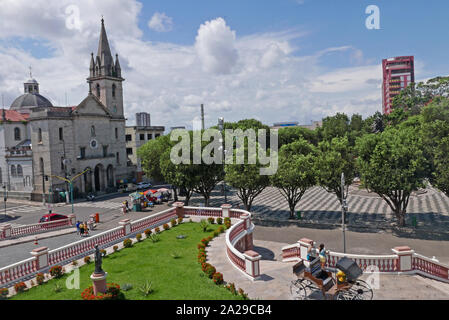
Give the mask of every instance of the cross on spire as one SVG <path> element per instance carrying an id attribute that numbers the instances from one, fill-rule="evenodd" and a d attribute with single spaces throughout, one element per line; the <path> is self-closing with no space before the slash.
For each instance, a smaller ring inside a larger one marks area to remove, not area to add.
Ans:
<path id="1" fill-rule="evenodd" d="M 30 64 L 29 68 L 30 72 L 30 79 L 34 78 L 32 76 L 32 68 Z"/>

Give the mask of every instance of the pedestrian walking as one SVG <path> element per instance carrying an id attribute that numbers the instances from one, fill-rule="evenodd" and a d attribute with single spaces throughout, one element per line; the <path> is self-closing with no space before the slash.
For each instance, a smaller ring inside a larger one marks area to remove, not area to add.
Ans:
<path id="1" fill-rule="evenodd" d="M 80 232 L 79 230 L 79 234 L 82 238 L 83 237 L 84 231 L 84 225 L 81 223 L 80 222 L 79 228 Z"/>
<path id="2" fill-rule="evenodd" d="M 127 207 L 126 202 L 123 202 L 123 203 L 122 207 L 123 211 L 124 216 L 127 212 Z"/>
<path id="3" fill-rule="evenodd" d="M 79 236 L 80 232 L 80 221 L 77 221 L 76 224 L 77 233 Z"/>

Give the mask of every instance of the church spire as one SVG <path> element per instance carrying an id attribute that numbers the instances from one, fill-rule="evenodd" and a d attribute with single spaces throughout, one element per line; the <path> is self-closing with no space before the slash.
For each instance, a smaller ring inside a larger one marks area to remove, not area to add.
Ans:
<path id="1" fill-rule="evenodd" d="M 101 75 L 110 76 L 112 75 L 112 71 L 114 64 L 107 36 L 104 24 L 104 20 L 102 17 L 101 22 L 101 30 L 98 49 L 97 57 L 99 57 L 101 62 L 101 64 L 99 67 L 101 71 Z"/>

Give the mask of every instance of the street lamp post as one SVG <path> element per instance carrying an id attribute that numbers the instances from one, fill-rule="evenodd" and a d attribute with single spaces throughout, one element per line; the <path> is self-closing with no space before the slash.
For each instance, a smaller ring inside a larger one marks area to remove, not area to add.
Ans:
<path id="1" fill-rule="evenodd" d="M 222 160 L 224 178 L 225 174 L 225 157 L 226 151 L 224 147 L 225 147 L 223 136 L 224 126 L 224 118 L 222 117 L 221 116 L 218 120 L 218 127 L 220 131 L 221 135 L 221 139 L 222 145 L 221 150 L 222 148 Z M 222 185 L 224 197 L 224 202 L 227 203 L 227 197 L 226 190 L 225 179 L 223 178 L 223 185 Z"/>
<path id="2" fill-rule="evenodd" d="M 4 212 L 5 220 L 7 215 L 6 213 L 6 209 L 7 205 L 6 207 L 7 195 L 6 186 L 4 183 L 3 187 L 4 191 Z"/>
<path id="3" fill-rule="evenodd" d="M 343 242 L 343 252 L 346 253 L 346 241 L 345 237 L 346 221 L 346 212 L 348 208 L 347 205 L 346 201 L 347 193 L 346 196 L 344 191 L 345 189 L 345 180 L 344 173 L 342 173 L 341 176 L 341 195 L 342 215 L 342 222 Z"/>
<path id="4" fill-rule="evenodd" d="M 73 181 L 74 181 L 85 173 L 91 170 L 89 169 L 88 169 L 84 171 L 70 179 L 68 179 L 58 176 L 53 175 L 51 176 L 66 182 L 69 184 L 71 201 L 72 213 L 73 215 L 74 211 L 74 207 L 73 190 Z"/>

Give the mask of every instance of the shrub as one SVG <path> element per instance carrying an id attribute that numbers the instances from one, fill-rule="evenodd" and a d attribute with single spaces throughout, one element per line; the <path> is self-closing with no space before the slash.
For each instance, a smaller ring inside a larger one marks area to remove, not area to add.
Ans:
<path id="1" fill-rule="evenodd" d="M 113 251 L 116 252 L 118 251 L 118 246 L 116 245 L 113 246 Z"/>
<path id="2" fill-rule="evenodd" d="M 102 256 L 102 257 L 106 257 L 107 253 L 105 249 L 101 249 L 100 252 Z"/>
<path id="3" fill-rule="evenodd" d="M 209 222 L 204 219 L 201 219 L 200 224 L 200 226 L 203 231 L 203 232 L 207 232 L 207 230 L 209 226 Z"/>
<path id="4" fill-rule="evenodd" d="M 91 261 L 91 257 L 89 256 L 85 256 L 87 257 L 83 257 L 85 258 L 83 259 L 86 264 L 89 264 Z"/>
<path id="5" fill-rule="evenodd" d="M 209 242 L 214 238 L 211 236 L 209 236 L 205 239 Z"/>
<path id="6" fill-rule="evenodd" d="M 225 222 L 225 226 L 227 230 L 228 229 L 231 227 L 231 222 Z"/>
<path id="7" fill-rule="evenodd" d="M 227 285 L 226 288 L 234 295 L 238 294 L 237 293 L 234 283 L 231 283 Z"/>
<path id="8" fill-rule="evenodd" d="M 215 237 L 219 236 L 220 232 L 217 230 L 213 232 L 213 236 Z"/>
<path id="9" fill-rule="evenodd" d="M 81 294 L 82 299 L 85 300 L 114 300 L 123 299 L 124 297 L 119 285 L 114 283 L 107 283 L 107 288 L 105 294 L 100 294 L 96 296 L 94 295 L 93 290 L 93 286 L 91 286 L 84 290 Z"/>
<path id="10" fill-rule="evenodd" d="M 142 234 L 140 233 L 139 232 L 136 236 L 137 241 L 140 242 L 142 239 Z"/>
<path id="11" fill-rule="evenodd" d="M 171 226 L 173 227 L 177 225 L 177 223 L 176 219 L 172 219 L 170 222 Z"/>
<path id="12" fill-rule="evenodd" d="M 219 217 L 216 219 L 217 223 L 217 224 L 222 225 L 223 223 L 223 219 L 220 217 Z"/>
<path id="13" fill-rule="evenodd" d="M 152 231 L 150 229 L 146 229 L 144 232 L 147 238 L 151 235 Z"/>
<path id="14" fill-rule="evenodd" d="M 50 270 L 50 274 L 52 277 L 59 278 L 63 275 L 63 270 L 61 266 L 59 265 L 55 265 L 57 266 L 53 266 Z"/>
<path id="15" fill-rule="evenodd" d="M 205 245 L 203 246 L 207 246 L 209 242 L 210 241 L 205 238 L 204 238 L 200 241 Z"/>
<path id="16" fill-rule="evenodd" d="M 147 296 L 153 292 L 152 286 L 152 282 L 147 280 L 146 281 L 143 285 L 142 284 L 139 288 L 139 291 L 145 296 Z"/>
<path id="17" fill-rule="evenodd" d="M 202 264 L 206 262 L 206 257 L 199 257 L 198 259 L 198 263 Z"/>
<path id="18" fill-rule="evenodd" d="M 58 283 L 56 284 L 55 284 L 53 288 L 54 292 L 58 293 L 62 291 L 62 286 Z"/>
<path id="19" fill-rule="evenodd" d="M 202 242 L 198 244 L 197 247 L 199 250 L 204 249 L 205 249 L 206 245 Z"/>
<path id="20" fill-rule="evenodd" d="M 202 271 L 205 272 L 207 267 L 212 266 L 208 263 L 202 263 L 201 268 L 202 266 Z"/>
<path id="21" fill-rule="evenodd" d="M 165 230 L 171 229 L 170 228 L 168 224 L 164 224 L 163 227 L 164 231 Z"/>
<path id="22" fill-rule="evenodd" d="M 38 285 L 40 285 L 44 283 L 44 274 L 42 273 L 38 273 L 36 276 L 36 281 Z"/>
<path id="23" fill-rule="evenodd" d="M 177 223 L 180 224 L 183 222 L 183 218 L 181 217 L 180 217 L 177 219 Z"/>
<path id="24" fill-rule="evenodd" d="M 123 245 L 125 248 L 129 248 L 132 247 L 132 240 L 128 238 L 123 241 Z"/>
<path id="25" fill-rule="evenodd" d="M 198 255 L 198 259 L 202 258 L 202 257 L 206 258 L 206 254 L 204 252 L 200 252 Z"/>
<path id="26" fill-rule="evenodd" d="M 23 282 L 19 282 L 14 285 L 15 292 L 18 293 L 24 292 L 27 288 L 26 284 Z"/>
<path id="27" fill-rule="evenodd" d="M 231 222 L 231 219 L 229 217 L 225 217 L 224 219 L 224 223 L 229 222 Z"/>
<path id="28" fill-rule="evenodd" d="M 73 262 L 72 260 L 72 265 L 75 266 L 79 265 L 78 264 L 78 263 L 75 259 Z"/>
<path id="29" fill-rule="evenodd" d="M 217 273 L 214 273 L 212 278 L 215 284 L 218 285 L 222 284 L 223 282 L 223 275 L 219 272 L 215 272 Z"/>
<path id="30" fill-rule="evenodd" d="M 212 217 L 210 217 L 207 219 L 210 224 L 214 224 L 215 223 L 215 219 Z"/>
<path id="31" fill-rule="evenodd" d="M 223 233 L 225 230 L 223 226 L 221 226 L 217 229 L 219 233 Z"/>
<path id="32" fill-rule="evenodd" d="M 243 299 L 244 300 L 249 300 L 248 296 L 244 291 L 243 289 L 239 288 L 238 292 L 239 294 Z"/>
<path id="33" fill-rule="evenodd" d="M 158 235 L 159 234 L 152 234 L 150 237 L 151 241 L 154 243 L 158 242 L 159 240 L 160 242 L 160 239 Z"/>
<path id="34" fill-rule="evenodd" d="M 155 233 L 160 233 L 160 228 L 158 227 L 155 228 Z"/>
<path id="35" fill-rule="evenodd" d="M 208 267 L 207 265 L 205 272 L 207 276 L 208 276 L 211 280 L 213 276 L 216 272 L 216 268 L 211 265 L 209 265 Z"/>
<path id="36" fill-rule="evenodd" d="M 133 288 L 132 284 L 126 283 L 121 286 L 121 290 L 126 291 L 128 291 L 132 289 Z"/>
<path id="37" fill-rule="evenodd" d="M 8 293 L 9 295 L 9 290 L 6 288 L 0 288 L 0 299 L 3 300 L 7 299 Z"/>

